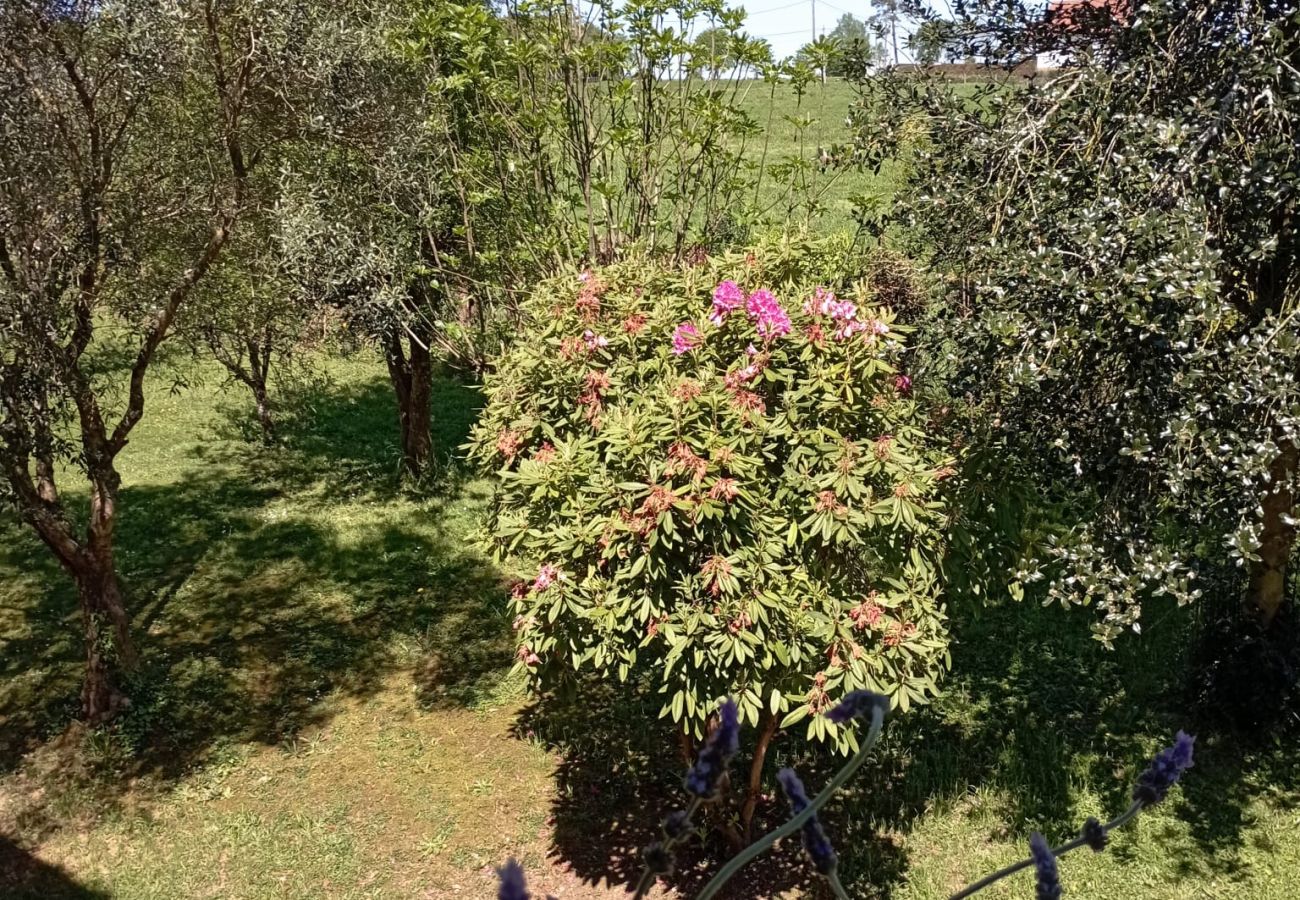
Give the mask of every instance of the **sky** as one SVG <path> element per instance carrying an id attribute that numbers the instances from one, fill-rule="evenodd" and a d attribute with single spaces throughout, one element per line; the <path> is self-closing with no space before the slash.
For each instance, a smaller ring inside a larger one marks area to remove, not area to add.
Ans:
<path id="1" fill-rule="evenodd" d="M 751 0 L 743 5 L 747 13 L 745 30 L 753 36 L 765 39 L 771 44 L 774 57 L 779 59 L 793 54 L 815 35 L 828 34 L 842 15 L 848 13 L 864 21 L 870 18 L 872 11 L 869 0 L 840 0 L 833 4 L 824 0 Z M 816 31 L 812 30 L 815 15 Z"/>

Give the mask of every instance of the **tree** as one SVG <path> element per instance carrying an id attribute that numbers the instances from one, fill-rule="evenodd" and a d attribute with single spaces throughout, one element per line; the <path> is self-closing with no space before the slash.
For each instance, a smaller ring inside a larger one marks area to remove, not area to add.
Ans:
<path id="1" fill-rule="evenodd" d="M 835 27 L 828 35 L 831 39 L 841 43 L 845 43 L 856 40 L 866 40 L 869 34 L 867 23 L 850 14 L 846 13 L 839 18 Z"/>
<path id="2" fill-rule="evenodd" d="M 889 49 L 892 53 L 892 61 L 896 66 L 899 61 L 898 26 L 903 14 L 902 8 L 904 0 L 871 0 L 871 5 L 875 11 L 869 22 L 881 36 L 887 36 Z"/>
<path id="3" fill-rule="evenodd" d="M 200 286 L 188 320 L 181 323 L 191 343 L 206 349 L 231 377 L 250 391 L 264 442 L 270 443 L 276 439 L 276 422 L 270 390 L 271 375 L 293 355 L 312 311 L 312 303 L 285 274 L 279 236 L 272 232 L 275 209 L 265 216 L 246 215 L 245 227 L 233 237 L 228 252 Z"/>
<path id="4" fill-rule="evenodd" d="M 700 33 L 693 43 L 691 53 L 693 66 L 709 73 L 711 78 L 716 79 L 721 73 L 737 66 L 740 60 L 733 45 L 736 37 L 732 30 L 723 26 L 713 26 Z"/>
<path id="5" fill-rule="evenodd" d="M 1106 642 L 1139 626 L 1143 599 L 1164 594 L 1186 603 L 1203 596 L 1202 582 L 1243 600 L 1265 635 L 1277 630 L 1294 543 L 1300 431 L 1300 335 L 1294 314 L 1300 294 L 1300 85 L 1292 66 L 1300 51 L 1300 12 L 1295 1 L 1239 4 L 1161 1 L 1130 21 L 1111 17 L 1091 28 L 1045 26 L 1026 8 L 1010 29 L 1000 13 L 961 26 L 984 35 L 989 52 L 1013 60 L 1038 45 L 1069 46 L 1075 62 L 1061 77 L 1014 92 L 991 90 L 974 102 L 905 79 L 870 87 L 862 116 L 862 152 L 877 162 L 899 151 L 912 175 L 896 214 L 930 247 L 933 263 L 951 286 L 932 336 L 931 372 L 974 403 L 972 436 L 997 457 L 995 483 L 1026 488 L 1025 553 L 1014 565 L 1020 582 L 1046 581 L 1051 598 L 1098 605 L 1097 636 Z M 894 137 L 915 133 L 921 116 L 925 138 L 898 144 Z"/>
<path id="6" fill-rule="evenodd" d="M 932 65 L 938 62 L 945 52 L 952 53 L 955 47 L 953 22 L 937 18 L 930 18 L 921 22 L 907 40 L 906 45 L 915 62 L 922 65 Z"/>
<path id="7" fill-rule="evenodd" d="M 884 46 L 872 39 L 867 23 L 847 13 L 842 15 L 828 37 L 835 42 L 837 49 L 828 66 L 828 74 L 834 77 L 856 78 L 865 75 L 868 67 L 879 63 L 886 58 Z"/>
<path id="8" fill-rule="evenodd" d="M 268 23 L 261 4 L 220 1 L 178 7 L 148 0 L 49 4 L 29 0 L 0 7 L 0 390 L 0 463 L 9 499 L 77 584 L 86 659 L 81 711 L 88 722 L 109 718 L 122 702 L 120 673 L 135 666 L 137 654 L 114 554 L 121 482 L 116 460 L 144 414 L 146 376 L 179 315 L 228 246 L 249 202 L 249 175 L 268 153 L 277 103 L 270 76 L 281 76 L 286 22 Z M 57 482 L 60 459 L 82 472 L 89 486 L 89 511 L 81 522 Z M 96 357 L 113 348 L 130 358 L 125 376 Z"/>
<path id="9" fill-rule="evenodd" d="M 341 308 L 352 324 L 375 340 L 383 353 L 397 402 L 403 467 L 414 478 L 426 472 L 432 451 L 431 400 L 435 352 L 472 368 L 483 365 L 483 348 L 456 343 L 454 334 L 486 336 L 492 304 L 507 302 L 512 286 L 525 280 L 557 246 L 535 180 L 547 177 L 525 154 L 540 146 L 542 131 L 522 108 L 505 23 L 480 4 L 441 4 L 373 10 L 358 3 L 330 39 L 325 66 L 330 89 L 311 99 L 311 116 L 319 125 L 310 139 L 312 149 L 290 160 L 284 186 L 284 238 L 292 276 L 306 295 Z M 608 41 L 586 41 L 595 53 Z"/>

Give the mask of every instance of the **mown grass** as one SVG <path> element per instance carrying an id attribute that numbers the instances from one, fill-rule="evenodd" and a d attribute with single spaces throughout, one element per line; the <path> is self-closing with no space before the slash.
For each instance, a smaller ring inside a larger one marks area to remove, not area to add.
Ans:
<path id="1" fill-rule="evenodd" d="M 91 733 L 65 728 L 74 711 L 79 660 L 72 593 L 42 547 L 6 519 L 0 544 L 0 767 L 0 893 L 7 897 L 225 898 L 489 896 L 494 863 L 516 854 L 541 889 L 565 898 L 616 896 L 637 870 L 636 853 L 678 798 L 679 761 L 655 707 L 598 684 L 585 688 L 577 705 L 530 701 L 509 672 L 511 653 L 503 574 L 471 546 L 489 488 L 449 465 L 429 493 L 406 493 L 396 487 L 394 405 L 375 359 L 318 359 L 328 379 L 304 388 L 287 409 L 283 446 L 268 449 L 246 441 L 232 419 L 246 415 L 246 399 L 203 366 L 174 396 L 155 383 L 149 414 L 125 456 L 121 557 L 146 656 L 132 709 L 115 729 Z M 879 759 L 825 815 L 855 896 L 932 900 L 1020 854 L 1031 828 L 1063 839 L 1087 816 L 1119 810 L 1144 759 L 1189 718 L 1177 699 L 1188 620 L 1175 610 L 1155 618 L 1145 637 L 1107 653 L 1088 638 L 1085 614 L 1012 604 L 989 609 L 956 608 L 954 665 L 939 702 L 893 721 Z M 1075 854 L 1063 866 L 1073 897 L 1285 897 L 1300 871 L 1297 763 L 1282 739 L 1276 747 L 1249 747 L 1210 733 L 1198 745 L 1198 765 L 1166 803 L 1120 835 L 1106 855 Z M 819 895 L 793 844 L 749 873 L 732 897 Z M 442 379 L 436 404 L 439 451 L 452 454 L 480 402 L 473 389 Z M 768 768 L 795 763 L 814 785 L 835 765 L 791 735 L 777 739 Z M 688 897 L 726 849 L 712 844 L 689 851 L 671 887 Z M 991 897 L 1027 897 L 1027 875 L 990 891 Z M 775 796 L 759 812 L 768 823 L 784 814 Z"/>

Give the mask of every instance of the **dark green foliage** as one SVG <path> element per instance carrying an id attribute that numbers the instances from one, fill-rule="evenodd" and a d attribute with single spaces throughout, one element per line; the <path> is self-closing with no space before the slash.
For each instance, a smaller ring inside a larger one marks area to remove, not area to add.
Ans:
<path id="1" fill-rule="evenodd" d="M 1004 25 L 995 17 L 967 20 L 961 25 L 1011 59 L 1040 43 L 1072 43 L 1074 65 L 1019 90 L 993 86 L 967 96 L 928 82 L 895 78 L 867 84 L 857 118 L 862 159 L 872 165 L 897 158 L 909 175 L 892 217 L 927 254 L 943 285 L 942 305 L 924 339 L 927 371 L 946 382 L 959 412 L 972 415 L 973 460 L 988 465 L 981 480 L 1001 485 L 1000 496 L 967 509 L 1005 509 L 1008 515 L 976 541 L 988 551 L 1009 525 L 1008 572 L 1020 584 L 1044 579 L 1053 599 L 1096 604 L 1102 641 L 1139 626 L 1141 598 L 1166 593 L 1186 603 L 1199 597 L 1198 570 L 1242 571 L 1227 590 L 1244 591 L 1265 624 L 1277 613 L 1294 531 L 1293 508 L 1300 398 L 1296 379 L 1300 341 L 1293 316 L 1300 289 L 1300 77 L 1293 65 L 1300 50 L 1300 15 L 1294 2 L 1229 5 L 1200 1 L 1145 3 L 1127 27 L 1065 32 Z"/>

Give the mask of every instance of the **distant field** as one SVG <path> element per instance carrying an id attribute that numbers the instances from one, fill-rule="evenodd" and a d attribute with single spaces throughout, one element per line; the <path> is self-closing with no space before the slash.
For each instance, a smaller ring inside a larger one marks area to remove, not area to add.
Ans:
<path id="1" fill-rule="evenodd" d="M 762 160 L 769 166 L 791 156 L 816 160 L 821 149 L 852 142 L 853 136 L 845 121 L 856 96 L 852 85 L 841 79 L 828 79 L 826 84 L 815 83 L 809 86 L 801 99 L 787 82 L 773 86 L 757 80 L 744 84 L 743 106 L 763 126 L 765 135 L 747 147 L 747 156 L 756 162 Z M 825 233 L 854 227 L 852 196 L 863 194 L 886 196 L 893 193 L 894 185 L 890 178 L 839 168 L 818 175 L 814 183 L 816 194 L 826 209 L 812 224 L 815 229 Z M 790 185 L 774 179 L 769 172 L 760 188 L 760 204 L 779 220 L 785 215 L 788 201 L 801 197 L 799 191 L 790 192 Z M 801 130 L 794 120 L 806 119 L 810 122 Z"/>

